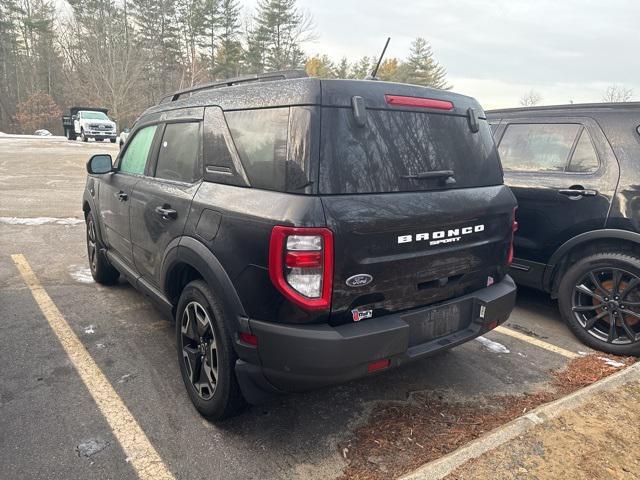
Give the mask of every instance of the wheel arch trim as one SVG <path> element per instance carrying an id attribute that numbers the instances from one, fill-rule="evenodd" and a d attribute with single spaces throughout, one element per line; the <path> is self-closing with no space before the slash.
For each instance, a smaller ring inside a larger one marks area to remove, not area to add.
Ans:
<path id="1" fill-rule="evenodd" d="M 553 287 L 553 282 L 557 264 L 568 253 L 576 247 L 587 242 L 601 239 L 622 240 L 631 242 L 640 246 L 640 234 L 626 230 L 612 229 L 602 229 L 583 233 L 576 236 L 570 239 L 560 246 L 552 255 L 545 269 L 543 280 L 543 288 L 547 291 L 552 291 Z"/>
<path id="2" fill-rule="evenodd" d="M 102 226 L 100 220 L 100 216 L 96 206 L 95 200 L 88 192 L 86 188 L 83 195 L 83 211 L 85 219 L 89 211 L 93 213 L 94 223 L 96 230 L 97 239 L 103 248 L 106 244 L 102 235 Z M 88 209 L 85 209 L 85 205 L 88 205 Z"/>
<path id="3" fill-rule="evenodd" d="M 168 246 L 165 254 L 161 272 L 161 284 L 165 293 L 169 292 L 168 285 L 171 272 L 176 265 L 184 263 L 195 269 L 218 295 L 230 317 L 238 320 L 232 328 L 236 330 L 241 318 L 246 318 L 246 313 L 236 290 L 229 276 L 219 260 L 208 247 L 193 237 L 183 236 L 175 239 Z"/>

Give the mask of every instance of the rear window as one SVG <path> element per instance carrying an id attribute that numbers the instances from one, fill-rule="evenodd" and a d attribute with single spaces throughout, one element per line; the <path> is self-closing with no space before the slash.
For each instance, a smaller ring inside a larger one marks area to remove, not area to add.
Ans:
<path id="1" fill-rule="evenodd" d="M 360 128 L 354 123 L 352 109 L 325 107 L 322 112 L 322 134 L 320 176 L 320 192 L 333 194 L 348 193 L 378 193 L 432 190 L 446 188 L 461 188 L 494 185 L 503 183 L 501 166 L 488 124 L 481 119 L 479 132 L 474 134 L 470 130 L 467 118 L 458 116 L 416 112 L 367 109 L 367 124 Z M 414 178 L 422 173 L 451 170 L 456 183 L 444 186 L 441 178 Z"/>

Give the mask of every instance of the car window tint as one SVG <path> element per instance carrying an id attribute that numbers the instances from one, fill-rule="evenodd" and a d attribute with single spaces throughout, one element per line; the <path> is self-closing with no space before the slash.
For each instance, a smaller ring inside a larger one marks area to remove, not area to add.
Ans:
<path id="1" fill-rule="evenodd" d="M 140 175 L 144 174 L 145 167 L 150 149 L 155 133 L 157 126 L 153 125 L 144 128 L 137 132 L 128 143 L 127 148 L 121 160 L 119 170 L 124 173 L 136 174 Z"/>
<path id="2" fill-rule="evenodd" d="M 408 111 L 367 109 L 367 121 L 364 127 L 357 126 L 351 109 L 330 107 L 322 107 L 320 181 L 320 193 L 335 194 L 405 192 L 452 188 L 466 188 L 502 184 L 503 180 L 497 151 L 486 121 L 479 121 L 479 132 L 475 134 L 470 131 L 467 118 L 462 116 Z M 440 178 L 429 180 L 418 177 L 424 172 L 453 171 L 454 183 L 445 186 Z"/>
<path id="3" fill-rule="evenodd" d="M 586 129 L 583 129 L 569 165 L 568 171 L 580 173 L 588 173 L 596 171 L 599 165 L 597 155 L 594 149 L 588 133 Z"/>
<path id="4" fill-rule="evenodd" d="M 499 145 L 499 154 L 505 171 L 520 171 L 561 172 L 565 170 L 572 147 L 581 126 L 576 124 L 509 124 Z"/>
<path id="5" fill-rule="evenodd" d="M 155 176 L 159 178 L 187 182 L 194 182 L 202 177 L 200 162 L 200 124 L 196 122 L 167 124 L 161 142 Z"/>
<path id="6" fill-rule="evenodd" d="M 253 187 L 282 191 L 285 191 L 286 175 L 287 145 L 289 108 L 275 108 L 271 109 L 226 112 L 225 116 L 233 139 L 250 182 Z"/>

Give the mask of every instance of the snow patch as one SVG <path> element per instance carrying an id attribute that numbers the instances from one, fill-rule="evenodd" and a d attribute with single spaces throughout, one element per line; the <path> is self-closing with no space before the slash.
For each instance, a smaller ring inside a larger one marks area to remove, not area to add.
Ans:
<path id="1" fill-rule="evenodd" d="M 476 338 L 476 340 L 482 344 L 486 349 L 494 353 L 499 353 L 497 354 L 506 353 L 510 353 L 510 350 L 503 345 L 499 343 L 486 338 L 482 336 Z"/>
<path id="2" fill-rule="evenodd" d="M 90 457 L 95 454 L 103 450 L 108 446 L 109 446 L 109 442 L 98 439 L 90 439 L 77 445 L 76 450 L 79 457 Z"/>
<path id="3" fill-rule="evenodd" d="M 84 332 L 87 334 L 94 334 L 95 332 L 95 327 L 94 325 L 90 325 L 86 327 L 85 326 Z"/>
<path id="4" fill-rule="evenodd" d="M 91 270 L 87 267 L 73 265 L 69 267 L 69 273 L 72 278 L 76 281 L 80 283 L 89 284 L 95 283 L 91 273 Z"/>
<path id="5" fill-rule="evenodd" d="M 70 217 L 66 218 L 46 217 L 34 217 L 30 218 L 12 217 L 0 217 L 0 224 L 19 225 L 23 225 L 28 226 L 53 224 L 56 225 L 76 225 L 84 223 L 84 220 L 77 218 Z"/>
<path id="6" fill-rule="evenodd" d="M 605 357 L 599 357 L 597 358 L 603 361 L 609 366 L 616 368 L 620 368 L 626 366 L 625 364 Z"/>
<path id="7" fill-rule="evenodd" d="M 131 374 L 125 374 L 124 376 L 123 374 L 117 382 L 121 384 L 126 383 L 135 378 L 135 375 Z"/>

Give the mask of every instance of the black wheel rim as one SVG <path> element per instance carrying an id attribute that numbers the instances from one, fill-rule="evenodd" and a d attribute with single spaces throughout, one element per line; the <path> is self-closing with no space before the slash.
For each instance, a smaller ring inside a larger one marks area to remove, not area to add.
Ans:
<path id="1" fill-rule="evenodd" d="M 87 230 L 87 242 L 88 256 L 90 264 L 91 269 L 94 273 L 96 271 L 97 263 L 97 258 L 96 235 L 94 222 L 91 218 L 88 223 Z"/>
<path id="2" fill-rule="evenodd" d="M 589 334 L 602 341 L 612 344 L 621 345 L 634 343 L 640 340 L 640 277 L 626 270 L 617 268 L 594 269 L 586 274 L 575 284 L 572 301 L 572 312 L 578 322 Z"/>
<path id="3" fill-rule="evenodd" d="M 197 393 L 202 399 L 207 400 L 213 396 L 217 384 L 218 370 L 217 343 L 210 317 L 206 309 L 196 301 L 191 301 L 184 309 L 181 319 L 181 350 L 187 377 Z"/>

